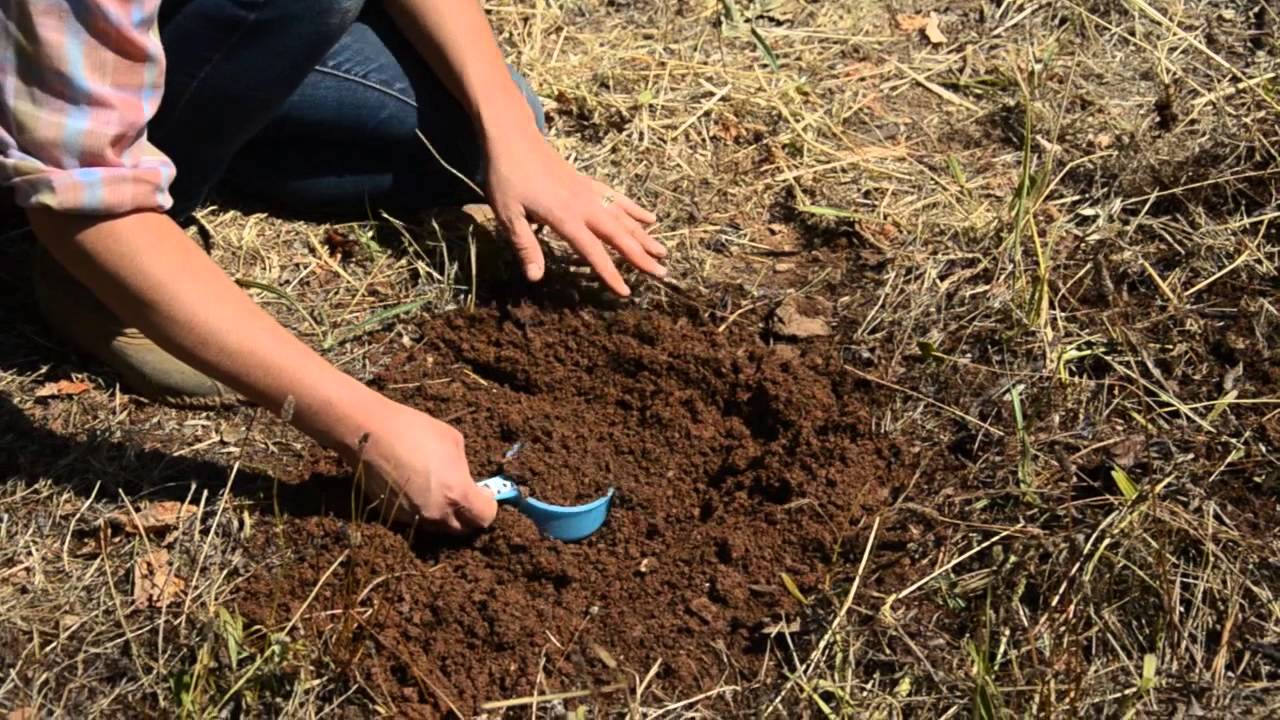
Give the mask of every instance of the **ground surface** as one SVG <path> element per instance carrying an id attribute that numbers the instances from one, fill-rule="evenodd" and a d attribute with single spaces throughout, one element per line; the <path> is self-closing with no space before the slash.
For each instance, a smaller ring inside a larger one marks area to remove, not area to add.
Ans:
<path id="1" fill-rule="evenodd" d="M 395 649 L 351 668 L 354 673 L 411 701 L 451 702 L 468 711 L 484 700 L 577 689 L 589 677 L 601 687 L 653 672 L 651 690 L 674 700 L 744 681 L 759 672 L 768 646 L 784 627 L 798 632 L 802 605 L 790 592 L 821 593 L 827 572 L 853 550 L 847 547 L 865 514 L 889 503 L 889 488 L 906 485 L 910 459 L 889 443 L 871 436 L 858 382 L 823 356 L 791 359 L 751 338 L 724 336 L 702 323 L 633 311 L 607 316 L 525 306 L 507 313 L 483 312 L 423 323 L 423 346 L 403 353 L 375 382 L 393 396 L 455 420 L 472 443 L 472 465 L 480 474 L 504 470 L 519 477 L 535 497 L 558 503 L 589 501 L 614 486 L 618 493 L 606 528 L 586 543 L 567 545 L 545 541 L 519 514 L 504 511 L 495 531 L 473 544 L 440 551 L 427 539 L 413 545 L 376 524 L 351 525 L 326 517 L 287 520 L 283 528 L 264 527 L 253 553 L 271 558 L 247 584 L 237 605 L 247 619 L 268 626 L 293 615 L 344 553 L 333 581 L 311 601 L 308 624 L 321 636 L 335 633 L 334 609 L 357 607 L 362 619 L 351 640 L 373 637 Z M 512 462 L 500 461 L 517 441 L 524 447 Z M 421 688 L 413 675 L 419 667 L 433 682 Z"/>
<path id="2" fill-rule="evenodd" d="M 463 428 L 476 474 L 494 473 L 511 444 L 526 442 L 512 466 L 539 497 L 567 503 L 618 487 L 617 511 L 599 537 L 572 547 L 543 542 L 511 511 L 473 545 L 448 545 L 386 529 L 353 511 L 347 475 L 282 422 L 252 407 L 206 413 L 154 407 L 119 390 L 111 373 L 67 351 L 35 318 L 25 266 L 32 244 L 15 228 L 0 246 L 0 471 L 0 709 L 54 716 L 418 716 L 627 717 L 1275 717 L 1280 707 L 1280 397 L 1280 8 L 1272 1 L 903 2 L 770 0 L 502 2 L 488 6 L 511 56 L 547 102 L 553 142 L 577 163 L 659 211 L 674 275 L 665 283 L 637 281 L 634 301 L 608 301 L 588 277 L 557 260 L 542 290 L 519 282 L 501 242 L 447 214 L 316 225 L 218 205 L 192 230 L 257 300 L 346 370 Z"/>

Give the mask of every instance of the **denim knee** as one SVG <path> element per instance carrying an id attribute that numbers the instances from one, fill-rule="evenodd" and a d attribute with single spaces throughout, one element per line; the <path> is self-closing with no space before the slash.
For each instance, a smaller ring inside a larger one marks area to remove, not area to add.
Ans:
<path id="1" fill-rule="evenodd" d="M 533 113 L 538 128 L 545 134 L 547 131 L 545 111 L 539 97 L 526 78 L 513 67 L 508 66 L 511 76 Z"/>
<path id="2" fill-rule="evenodd" d="M 319 23 L 335 32 L 337 37 L 341 37 L 354 22 L 365 6 L 365 0 L 309 0 L 301 4 L 305 7 L 305 13 L 311 21 Z"/>
<path id="3" fill-rule="evenodd" d="M 366 5 L 366 0 L 286 0 L 277 4 L 278 12 L 291 18 L 289 24 L 295 31 L 316 39 L 327 47 L 337 42 L 355 22 Z"/>

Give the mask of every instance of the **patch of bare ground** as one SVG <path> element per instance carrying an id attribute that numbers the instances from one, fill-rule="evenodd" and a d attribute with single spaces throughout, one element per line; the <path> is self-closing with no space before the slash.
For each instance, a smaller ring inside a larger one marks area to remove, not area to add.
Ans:
<path id="1" fill-rule="evenodd" d="M 489 716 L 581 715 L 844 717 L 1271 717 L 1280 712 L 1280 548 L 1273 532 L 1280 514 L 1280 230 L 1280 10 L 1274 2 L 1146 0 L 910 3 L 723 0 L 546 3 L 502 0 L 489 6 L 513 59 L 548 101 L 553 140 L 585 170 L 613 181 L 662 214 L 658 233 L 673 249 L 674 280 L 639 288 L 643 312 L 698 318 L 708 331 L 773 347 L 775 354 L 818 353 L 855 393 L 868 437 L 912 440 L 912 475 L 846 528 L 836 560 L 787 571 L 804 599 L 802 630 L 778 634 L 752 667 L 704 693 L 669 695 L 645 673 L 608 679 L 614 691 L 598 693 L 604 659 L 582 657 L 582 673 L 513 678 Z M 390 547 L 408 564 L 430 558 L 387 531 L 355 523 L 326 500 L 344 484 L 283 485 L 309 462 L 302 438 L 252 408 L 221 415 L 156 409 L 115 392 L 113 380 L 65 353 L 33 319 L 19 237 L 7 236 L 5 270 L 0 467 L 0 708 L 43 714 L 399 715 L 435 696 L 429 658 L 404 657 L 372 638 L 349 657 L 334 653 L 307 606 L 249 620 L 234 611 L 255 574 L 288 561 L 252 543 L 305 522 L 330 528 L 325 552 Z M 289 325 L 361 378 L 385 373 L 394 351 L 430 342 L 416 313 L 506 306 L 526 294 L 494 240 L 433 219 L 399 218 L 325 227 L 211 208 L 201 216 L 216 257 Z M 162 533 L 130 533 L 119 515 L 167 499 L 198 509 Z M 552 287 L 591 319 L 614 311 L 577 271 L 557 264 Z M 313 587 L 335 627 L 361 628 L 334 579 L 321 568 Z M 351 673 L 358 661 L 413 667 L 395 688 Z M 42 389 L 63 380 L 91 386 L 74 394 Z M 694 657 L 654 645 L 665 666 Z M 485 539 L 476 553 L 517 538 Z M 520 378 L 496 378 L 499 393 Z"/>

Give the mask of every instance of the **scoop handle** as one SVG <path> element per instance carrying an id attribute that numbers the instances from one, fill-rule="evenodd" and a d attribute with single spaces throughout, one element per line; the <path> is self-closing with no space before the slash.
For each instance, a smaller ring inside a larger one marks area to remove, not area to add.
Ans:
<path id="1" fill-rule="evenodd" d="M 495 476 L 476 483 L 492 492 L 496 501 L 502 504 L 518 504 L 521 499 L 521 494 L 517 484 L 502 476 Z"/>

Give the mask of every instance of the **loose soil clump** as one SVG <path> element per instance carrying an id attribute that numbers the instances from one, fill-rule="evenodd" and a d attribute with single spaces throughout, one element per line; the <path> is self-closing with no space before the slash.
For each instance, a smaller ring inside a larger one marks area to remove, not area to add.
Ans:
<path id="1" fill-rule="evenodd" d="M 422 323 L 422 343 L 391 362 L 376 383 L 391 396 L 456 424 L 468 439 L 472 471 L 480 478 L 502 471 L 515 475 L 534 497 L 561 505 L 588 501 L 614 487 L 618 491 L 608 523 L 595 537 L 570 545 L 544 539 L 515 511 L 503 509 L 493 530 L 468 543 L 442 546 L 437 539 L 407 538 L 371 522 L 351 522 L 338 501 L 316 516 L 265 523 L 252 542 L 267 564 L 243 589 L 239 610 L 252 620 L 273 628 L 289 621 L 318 586 L 302 627 L 346 653 L 352 677 L 405 711 L 416 704 L 428 716 L 454 706 L 467 715 L 485 701 L 627 683 L 630 687 L 658 667 L 646 691 L 653 700 L 740 683 L 777 671 L 768 646 L 805 648 L 822 628 L 805 616 L 802 599 L 823 591 L 830 563 L 854 552 L 851 536 L 872 510 L 882 507 L 912 469 L 901 447 L 872 433 L 860 386 L 834 360 L 830 346 L 780 353 L 753 337 L 727 337 L 701 321 L 633 312 L 602 314 L 527 307 L 452 314 Z M 310 480 L 336 497 L 350 494 L 324 458 Z M 627 694 L 619 693 L 590 703 L 622 704 Z M 523 450 L 510 462 L 503 457 L 518 442 Z"/>

